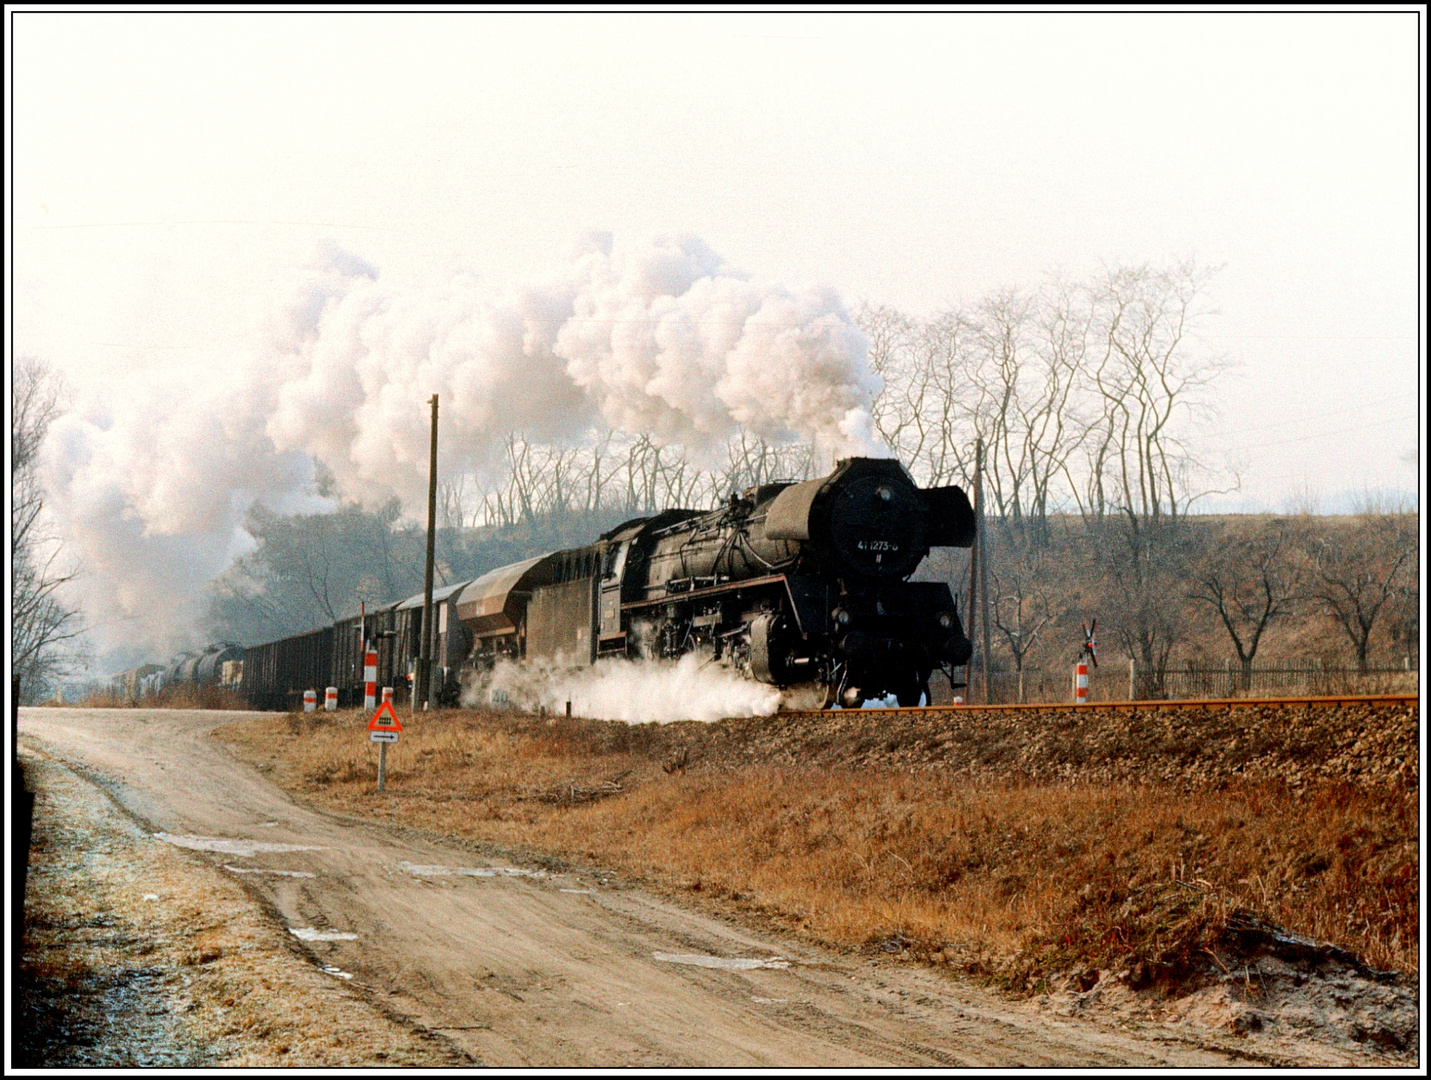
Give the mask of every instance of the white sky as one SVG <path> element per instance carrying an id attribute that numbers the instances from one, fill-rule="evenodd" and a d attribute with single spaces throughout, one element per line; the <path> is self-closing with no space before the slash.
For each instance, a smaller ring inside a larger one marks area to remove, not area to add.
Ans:
<path id="1" fill-rule="evenodd" d="M 851 304 L 865 298 L 922 313 L 1060 268 L 1079 275 L 1103 260 L 1166 261 L 1183 255 L 1221 265 L 1204 343 L 1240 366 L 1222 382 L 1220 422 L 1205 433 L 1208 445 L 1242 451 L 1243 493 L 1224 505 L 1278 508 L 1293 490 L 1417 489 L 1422 173 L 1418 110 L 1424 103 L 1416 13 L 1365 14 L 434 14 L 23 14 L 13 19 L 13 349 L 50 359 L 80 388 L 121 373 L 210 363 L 241 348 L 272 303 L 272 286 L 330 237 L 378 267 L 387 281 L 429 282 L 463 268 L 494 284 L 531 276 L 564 259 L 575 234 L 601 228 L 629 240 L 693 231 L 743 271 L 788 285 L 833 284 Z"/>

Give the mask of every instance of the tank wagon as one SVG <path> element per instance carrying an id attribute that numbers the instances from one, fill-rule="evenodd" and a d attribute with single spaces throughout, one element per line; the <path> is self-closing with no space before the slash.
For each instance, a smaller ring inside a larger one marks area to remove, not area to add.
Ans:
<path id="1" fill-rule="evenodd" d="M 121 701 L 140 701 L 154 696 L 167 687 L 183 685 L 198 686 L 216 685 L 222 683 L 225 665 L 240 661 L 244 653 L 244 647 L 230 641 L 208 645 L 202 652 L 184 652 L 165 665 L 147 664 L 110 676 L 110 689 Z"/>
<path id="2" fill-rule="evenodd" d="M 935 670 L 963 666 L 972 652 L 948 585 L 908 580 L 933 546 L 969 547 L 974 537 L 974 512 L 960 487 L 919 488 L 897 461 L 853 457 L 839 462 L 831 475 L 801 483 L 774 483 L 748 489 L 711 512 L 676 509 L 626 522 L 584 547 L 544 554 L 435 591 L 435 660 L 441 702 L 454 702 L 464 671 L 489 669 L 500 660 L 586 665 L 603 658 L 671 659 L 695 652 L 754 680 L 778 687 L 790 707 L 824 707 L 893 694 L 901 704 L 916 704 Z M 419 595 L 312 632 L 250 648 L 244 654 L 243 690 L 253 708 L 290 708 L 305 690 L 337 686 L 340 704 L 359 704 L 364 692 L 363 642 L 378 652 L 378 683 L 394 687 L 398 700 L 409 701 L 411 672 L 420 649 L 423 598 Z"/>

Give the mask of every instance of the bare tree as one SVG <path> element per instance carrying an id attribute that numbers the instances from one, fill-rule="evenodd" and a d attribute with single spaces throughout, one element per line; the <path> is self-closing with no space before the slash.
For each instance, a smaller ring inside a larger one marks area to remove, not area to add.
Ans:
<path id="1" fill-rule="evenodd" d="M 59 414 L 65 389 L 62 380 L 40 359 L 26 357 L 16 361 L 13 376 L 12 465 L 12 672 L 21 678 L 22 698 L 31 704 L 48 696 L 61 678 L 74 672 L 84 659 L 78 648 L 84 627 L 79 613 L 61 600 L 60 589 L 76 577 L 75 570 L 61 565 L 62 547 L 59 540 L 45 531 L 43 510 L 45 494 L 38 472 L 40 449 L 52 422 Z"/>
<path id="2" fill-rule="evenodd" d="M 1126 656 L 1136 662 L 1142 675 L 1147 696 L 1162 696 L 1171 653 L 1190 633 L 1179 602 L 1185 590 L 1183 549 L 1187 541 L 1186 530 L 1176 529 L 1168 519 L 1136 528 L 1126 517 L 1111 517 L 1104 520 L 1084 522 L 1085 544 L 1100 583 L 1102 609 L 1098 621 L 1116 641 Z"/>
<path id="3" fill-rule="evenodd" d="M 930 487 L 971 480 L 975 434 L 964 381 L 973 326 L 956 308 L 923 322 L 890 308 L 864 306 L 858 316 L 871 344 L 871 366 L 885 382 L 872 407 L 877 432 L 916 478 Z"/>
<path id="4" fill-rule="evenodd" d="M 1325 612 L 1343 629 L 1354 651 L 1359 670 L 1366 672 L 1371 636 L 1379 615 L 1402 589 L 1405 572 L 1415 556 L 1417 542 L 1414 518 L 1404 515 L 1365 515 L 1341 535 L 1323 536 L 1314 548 L 1311 596 L 1324 605 Z"/>
<path id="5" fill-rule="evenodd" d="M 459 529 L 469 526 L 469 504 L 472 488 L 472 478 L 464 473 L 440 479 L 438 487 L 438 527 L 448 529 Z"/>
<path id="6" fill-rule="evenodd" d="M 1166 270 L 1148 266 L 1108 268 L 1090 289 L 1099 348 L 1087 365 L 1098 413 L 1086 444 L 1086 484 L 1082 500 L 1085 515 L 1100 519 L 1112 511 L 1126 517 L 1134 533 L 1165 519 L 1174 524 L 1201 493 L 1193 490 L 1200 468 L 1180 436 L 1180 421 L 1204 408 L 1199 395 L 1220 369 L 1219 363 L 1207 359 L 1195 364 L 1186 355 L 1186 336 L 1200 313 L 1201 298 L 1212 271 L 1188 262 Z"/>
<path id="7" fill-rule="evenodd" d="M 1033 300 L 1017 290 L 1003 290 L 986 298 L 974 312 L 974 346 L 966 356 L 965 381 L 971 392 L 969 407 L 976 438 L 983 438 L 986 451 L 982 490 L 987 493 L 993 515 L 1021 523 L 1025 510 L 1025 485 L 1028 479 L 1030 442 L 1024 425 L 1021 395 L 1026 391 L 1024 367 L 1028 358 L 1028 340 Z"/>
<path id="8" fill-rule="evenodd" d="M 1273 623 L 1290 615 L 1302 588 L 1301 572 L 1295 561 L 1288 523 L 1274 520 L 1248 536 L 1217 535 L 1203 538 L 1198 547 L 1202 549 L 1187 567 L 1191 587 L 1189 598 L 1212 607 L 1231 640 L 1240 663 L 1243 690 L 1250 686 L 1253 663 L 1264 634 Z"/>
<path id="9" fill-rule="evenodd" d="M 1020 422 L 1028 444 L 1028 513 L 1035 526 L 1034 540 L 1047 543 L 1049 536 L 1048 516 L 1058 501 L 1054 484 L 1067 475 L 1069 462 L 1087 435 L 1088 427 L 1079 410 L 1076 397 L 1084 368 L 1092 322 L 1091 306 L 1080 301 L 1078 290 L 1056 279 L 1043 291 L 1036 317 L 1033 365 L 1038 390 L 1021 408 Z"/>
<path id="10" fill-rule="evenodd" d="M 1401 577 L 1401 582 L 1389 602 L 1385 620 L 1389 637 L 1409 668 L 1419 657 L 1420 630 L 1419 583 L 1419 564 L 1418 551 L 1412 550 L 1409 563 Z"/>
<path id="11" fill-rule="evenodd" d="M 349 503 L 330 514 L 278 515 L 258 505 L 249 512 L 247 528 L 258 542 L 256 549 L 238 560 L 210 587 L 210 632 L 224 639 L 252 642 L 298 633 L 348 616 L 360 601 L 375 603 L 401 599 L 421 589 L 424 546 L 422 531 L 401 519 L 398 499 L 392 499 L 374 512 Z"/>
<path id="12" fill-rule="evenodd" d="M 712 476 L 712 494 L 717 500 L 727 493 L 782 480 L 804 480 L 810 477 L 814 461 L 813 447 L 807 443 L 784 446 L 773 444 L 742 427 L 726 442 L 727 465 Z"/>
<path id="13" fill-rule="evenodd" d="M 1019 679 L 1018 694 L 1020 702 L 1024 697 L 1023 675 L 1027 656 L 1037 645 L 1043 632 L 1062 612 L 1055 603 L 1044 573 L 1046 546 L 1035 537 L 1027 523 L 1020 525 L 1005 522 L 991 528 L 998 538 L 986 553 L 992 587 L 990 619 L 1002 636 L 1012 658 Z"/>
<path id="14" fill-rule="evenodd" d="M 872 415 L 876 430 L 887 444 L 898 452 L 904 449 L 905 431 L 921 408 L 915 355 L 915 342 L 919 333 L 919 325 L 915 319 L 889 306 L 862 304 L 856 312 L 856 320 L 870 341 L 868 357 L 871 368 L 882 379 L 882 386 L 872 402 Z"/>

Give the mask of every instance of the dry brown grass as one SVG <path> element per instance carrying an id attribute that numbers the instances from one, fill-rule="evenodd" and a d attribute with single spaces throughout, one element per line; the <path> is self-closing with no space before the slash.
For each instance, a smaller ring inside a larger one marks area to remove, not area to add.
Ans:
<path id="1" fill-rule="evenodd" d="M 107 690 L 90 694 L 78 703 L 49 702 L 44 704 L 68 708 L 151 708 L 229 710 L 239 711 L 250 709 L 242 694 L 231 688 L 217 685 L 199 686 L 179 684 L 162 689 L 157 695 L 138 700 Z"/>
<path id="2" fill-rule="evenodd" d="M 439 714 L 414 719 L 388 758 L 388 792 L 375 792 L 377 749 L 364 737 L 365 714 L 275 716 L 230 724 L 223 735 L 252 758 L 270 761 L 280 783 L 328 807 L 397 820 L 439 834 L 615 867 L 655 887 L 840 946 L 898 950 L 983 975 L 1016 990 L 1033 990 L 1057 975 L 1091 969 L 1128 969 L 1134 982 L 1175 980 L 1231 957 L 1228 916 L 1241 911 L 1348 949 L 1376 968 L 1418 970 L 1418 809 L 1415 789 L 1322 784 L 1296 791 L 1278 782 L 1244 781 L 1215 790 L 1108 784 L 973 781 L 928 771 L 753 766 L 720 770 L 685 765 L 642 748 L 639 728 L 623 748 L 592 737 L 579 722 L 553 721 L 550 727 L 479 714 Z"/>

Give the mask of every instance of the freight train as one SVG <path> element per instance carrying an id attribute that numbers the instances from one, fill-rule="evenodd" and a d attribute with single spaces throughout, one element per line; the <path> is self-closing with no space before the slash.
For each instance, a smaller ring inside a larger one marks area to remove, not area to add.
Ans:
<path id="1" fill-rule="evenodd" d="M 908 580 L 933 546 L 970 547 L 976 528 L 970 502 L 958 486 L 920 489 L 896 460 L 852 457 L 839 462 L 830 475 L 806 482 L 766 484 L 743 491 L 712 512 L 676 509 L 625 522 L 587 546 L 535 557 L 434 592 L 434 699 L 454 704 L 467 672 L 489 670 L 500 660 L 588 665 L 609 657 L 668 660 L 695 652 L 744 676 L 779 688 L 787 707 L 825 707 L 893 695 L 902 704 L 916 704 L 939 668 L 954 682 L 954 668 L 967 664 L 972 651 L 947 584 Z M 407 702 L 421 638 L 423 599 L 420 595 L 309 632 L 244 650 L 241 690 L 254 709 L 291 708 L 306 691 L 337 687 L 340 706 L 361 704 L 365 690 L 364 650 L 377 652 L 377 680 Z"/>
<path id="2" fill-rule="evenodd" d="M 199 687 L 222 685 L 238 691 L 241 687 L 241 663 L 245 648 L 231 641 L 208 645 L 202 652 L 186 652 L 173 659 L 166 665 L 147 664 L 110 676 L 109 691 L 121 702 L 136 702 L 156 696 L 164 689 L 179 686 Z"/>

